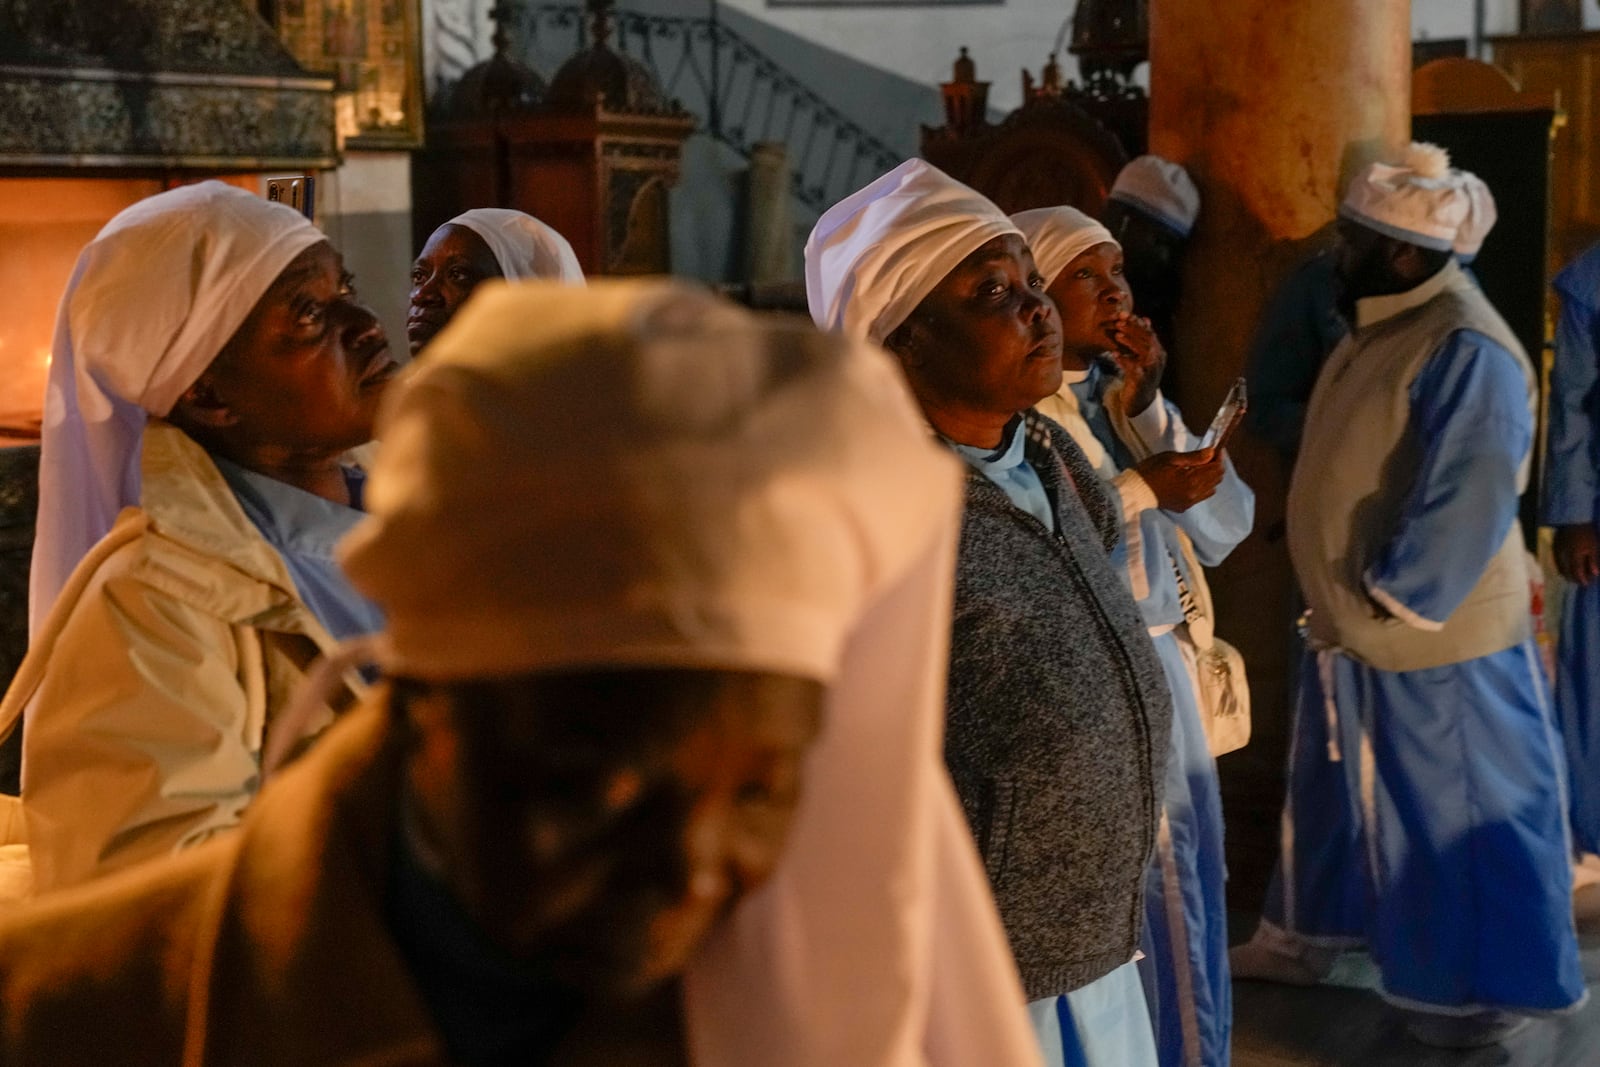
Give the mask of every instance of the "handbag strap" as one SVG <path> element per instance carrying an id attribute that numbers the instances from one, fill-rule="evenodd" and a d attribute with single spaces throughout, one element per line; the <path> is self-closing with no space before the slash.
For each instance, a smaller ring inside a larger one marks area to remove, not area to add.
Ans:
<path id="1" fill-rule="evenodd" d="M 1209 591 L 1188 537 L 1181 528 L 1173 527 L 1180 552 L 1196 579 L 1192 586 L 1177 558 L 1169 551 L 1168 556 L 1177 584 L 1180 605 L 1189 631 L 1189 635 L 1197 650 L 1203 653 L 1211 650 L 1215 641 L 1214 619 L 1212 613 L 1212 604 Z"/>

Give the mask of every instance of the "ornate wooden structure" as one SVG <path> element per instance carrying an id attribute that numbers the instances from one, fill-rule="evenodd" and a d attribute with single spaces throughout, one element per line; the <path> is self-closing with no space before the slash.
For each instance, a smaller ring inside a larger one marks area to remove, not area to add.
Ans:
<path id="1" fill-rule="evenodd" d="M 570 240 L 587 274 L 645 274 L 671 271 L 667 195 L 678 176 L 682 145 L 695 127 L 694 119 L 662 95 L 644 66 L 610 47 L 612 0 L 592 0 L 589 7 L 593 43 L 571 58 L 545 86 L 537 75 L 508 56 L 505 24 L 516 17 L 514 5 L 503 2 L 494 11 L 501 24 L 494 57 L 470 71 L 437 105 L 429 120 L 427 146 L 413 161 L 413 233 L 417 249 L 437 226 L 468 208 L 494 206 L 521 209 L 549 223 Z"/>
<path id="2" fill-rule="evenodd" d="M 974 65 L 963 48 L 951 81 L 941 86 L 946 104 L 946 126 L 922 129 L 921 150 L 923 157 L 953 176 L 979 190 L 1008 212 L 1068 203 L 1097 216 L 1119 171 L 1129 158 L 1129 150 L 1113 130 L 1086 109 L 1094 100 L 1074 86 L 1062 86 L 1053 55 L 1038 84 L 1024 71 L 1025 103 L 998 124 L 987 123 L 983 103 L 988 83 L 976 82 Z"/>

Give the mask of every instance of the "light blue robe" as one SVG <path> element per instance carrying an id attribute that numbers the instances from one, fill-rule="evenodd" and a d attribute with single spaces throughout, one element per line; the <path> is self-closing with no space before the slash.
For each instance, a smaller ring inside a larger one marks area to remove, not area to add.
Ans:
<path id="1" fill-rule="evenodd" d="M 1000 446 L 996 450 L 966 445 L 945 439 L 947 443 L 966 463 L 1002 490 L 1016 507 L 1031 515 L 1052 533 L 1056 531 L 1056 518 L 1053 505 L 1037 473 L 1025 458 L 1026 435 L 1022 430 L 1024 420 L 1019 416 L 1005 426 Z"/>
<path id="2" fill-rule="evenodd" d="M 1545 525 L 1600 524 L 1600 245 L 1595 245 L 1562 271 L 1553 282 L 1562 302 L 1550 386 L 1548 438 L 1542 515 Z M 1600 581 L 1570 588 L 1560 622 L 1556 698 L 1571 775 L 1571 823 L 1577 845 L 1585 852 L 1600 853 Z"/>
<path id="3" fill-rule="evenodd" d="M 1585 998 L 1572 923 L 1564 755 L 1533 643 L 1528 641 L 1488 656 L 1426 670 L 1385 673 L 1336 651 L 1309 654 L 1298 710 L 1285 821 L 1286 853 L 1267 912 L 1268 921 L 1308 941 L 1337 945 L 1364 941 L 1381 971 L 1385 996 L 1400 1006 L 1453 1015 L 1498 1008 L 1535 1013 L 1570 1010 Z M 1480 334 L 1462 330 L 1450 337 L 1417 377 L 1410 391 L 1411 417 L 1424 455 L 1392 539 L 1364 576 L 1368 585 L 1420 620 L 1445 620 L 1464 600 L 1517 518 L 1519 477 L 1533 438 L 1523 375 L 1510 353 Z"/>
<path id="4" fill-rule="evenodd" d="M 354 589 L 335 559 L 335 546 L 365 515 L 359 506 L 365 475 L 356 468 L 345 469 L 356 507 L 346 507 L 277 480 L 248 470 L 219 457 L 213 458 L 249 520 L 284 561 L 302 601 L 334 638 L 340 640 L 382 631 L 385 622 L 378 606 Z"/>
<path id="5" fill-rule="evenodd" d="M 1228 963 L 1222 809 L 1216 767 L 1204 736 L 1194 685 L 1179 638 L 1171 629 L 1185 622 L 1174 563 L 1189 583 L 1195 581 L 1174 536 L 1180 528 L 1191 538 L 1197 559 L 1204 565 L 1218 565 L 1251 531 L 1255 497 L 1225 458 L 1225 476 L 1213 497 L 1179 514 L 1150 507 L 1138 513 L 1140 562 L 1147 590 L 1133 589 L 1173 695 L 1174 710 L 1157 852 L 1147 873 L 1143 975 L 1162 1067 L 1224 1067 L 1228 1064 L 1232 1016 Z M 1083 381 L 1069 385 L 1085 422 L 1120 471 L 1137 466 L 1136 454 L 1118 437 L 1101 400 L 1114 379 L 1097 365 Z M 1189 451 L 1199 446 L 1174 406 L 1159 398 L 1165 417 L 1153 411 L 1133 423 L 1134 432 L 1156 423 L 1141 440 L 1144 452 Z M 1113 561 L 1125 576 L 1131 575 L 1126 538 L 1113 552 Z"/>

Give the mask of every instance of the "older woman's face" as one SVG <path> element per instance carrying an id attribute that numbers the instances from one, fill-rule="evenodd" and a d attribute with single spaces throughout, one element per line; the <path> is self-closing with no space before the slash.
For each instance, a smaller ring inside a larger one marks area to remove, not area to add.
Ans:
<path id="1" fill-rule="evenodd" d="M 1062 381 L 1060 322 L 1027 246 L 1018 234 L 996 237 L 968 256 L 939 283 L 913 314 L 910 346 L 896 349 L 919 394 L 974 410 L 1009 415 L 1027 408 L 1057 391 Z"/>
<path id="2" fill-rule="evenodd" d="M 438 228 L 430 237 L 412 267 L 407 330 L 411 353 L 415 355 L 447 324 L 479 283 L 486 279 L 503 277 L 503 271 L 487 244 L 473 231 L 463 226 L 447 224 Z"/>
<path id="3" fill-rule="evenodd" d="M 812 680 L 767 673 L 651 669 L 557 675 L 446 687 L 413 702 L 408 713 L 416 740 L 410 765 L 410 789 L 426 831 L 447 860 L 448 881 L 482 931 L 506 951 L 541 964 L 573 987 L 609 996 L 632 997 L 681 972 L 714 925 L 771 875 L 781 856 L 800 797 L 803 761 L 820 728 L 824 689 Z"/>
<path id="4" fill-rule="evenodd" d="M 1123 314 L 1131 312 L 1133 305 L 1132 293 L 1125 277 L 1123 252 L 1114 242 L 1102 242 L 1082 252 L 1064 267 L 1047 290 L 1057 306 L 1062 326 L 1063 346 L 1069 362 L 1078 367 L 1086 366 L 1082 359 L 1092 354 L 1109 350 L 1114 346 L 1109 333 Z"/>
<path id="5" fill-rule="evenodd" d="M 197 384 L 207 404 L 226 413 L 223 431 L 234 447 L 258 455 L 268 451 L 280 456 L 335 453 L 370 441 L 381 396 L 399 367 L 390 356 L 384 331 L 372 312 L 357 301 L 352 279 L 334 248 L 324 240 L 297 255 L 266 292 Z"/>

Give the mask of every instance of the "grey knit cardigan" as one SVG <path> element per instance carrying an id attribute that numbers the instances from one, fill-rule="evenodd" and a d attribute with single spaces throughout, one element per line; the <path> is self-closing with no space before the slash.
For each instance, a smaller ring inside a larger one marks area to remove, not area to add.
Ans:
<path id="1" fill-rule="evenodd" d="M 1140 939 L 1145 869 L 1155 838 L 1171 712 L 1170 695 L 1144 623 L 1107 554 L 1118 538 L 1118 513 L 1106 489 L 1064 429 L 1031 410 L 1025 415 L 1026 454 L 1056 507 L 1058 533 L 1050 532 L 980 473 L 969 470 L 957 572 L 947 706 L 946 759 L 983 859 L 1029 1000 L 1078 989 L 1132 959 Z"/>

